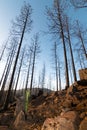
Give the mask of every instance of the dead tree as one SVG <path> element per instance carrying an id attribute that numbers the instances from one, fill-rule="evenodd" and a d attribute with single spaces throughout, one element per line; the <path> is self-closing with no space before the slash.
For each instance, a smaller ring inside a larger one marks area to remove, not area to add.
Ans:
<path id="1" fill-rule="evenodd" d="M 56 58 L 58 58 L 57 62 L 58 60 L 58 73 L 59 85 L 59 89 L 61 92 L 62 87 L 61 86 L 61 69 L 59 57 Z"/>
<path id="2" fill-rule="evenodd" d="M 0 87 L 2 83 L 2 82 L 4 79 L 6 73 L 9 60 L 10 54 L 9 54 L 7 58 L 6 62 L 3 73 L 0 80 Z"/>
<path id="3" fill-rule="evenodd" d="M 32 47 L 30 47 L 29 54 L 30 54 L 28 63 L 28 67 L 26 80 L 25 86 L 25 90 L 27 90 L 28 86 L 29 79 L 30 71 L 31 64 L 32 58 Z"/>
<path id="4" fill-rule="evenodd" d="M 6 44 L 5 44 L 0 56 L 0 62 L 2 58 L 7 45 L 7 41 Z"/>
<path id="5" fill-rule="evenodd" d="M 56 78 L 56 89 L 58 92 L 58 62 L 57 49 L 57 43 L 55 41 L 54 44 L 52 51 L 53 51 L 53 56 L 55 68 Z"/>
<path id="6" fill-rule="evenodd" d="M 70 52 L 71 58 L 72 68 L 74 80 L 74 82 L 77 81 L 76 71 L 75 66 L 73 53 L 71 39 L 70 32 L 68 20 L 68 17 L 66 15 L 66 26 L 67 38 L 69 45 Z"/>
<path id="7" fill-rule="evenodd" d="M 23 52 L 21 58 L 19 67 L 18 71 L 17 80 L 15 85 L 14 96 L 16 95 L 16 92 L 19 79 L 22 66 L 24 57 L 25 49 L 24 47 Z"/>
<path id="8" fill-rule="evenodd" d="M 55 5 L 53 9 L 54 10 L 48 9 L 47 10 L 47 14 L 50 21 L 49 29 L 49 33 L 50 33 L 57 36 L 59 38 L 61 38 L 63 46 L 64 54 L 65 69 L 66 84 L 66 90 L 69 86 L 69 80 L 68 67 L 67 56 L 66 52 L 66 48 L 64 34 L 64 27 L 63 22 L 64 24 L 64 18 L 63 20 L 64 16 L 63 18 L 64 14 L 64 13 L 63 9 L 64 10 L 62 7 L 61 2 L 60 0 L 55 0 L 55 4 L 54 2 Z"/>
<path id="9" fill-rule="evenodd" d="M 14 35 L 17 35 L 18 33 L 19 37 L 19 43 L 17 52 L 14 64 L 12 73 L 9 85 L 9 87 L 8 91 L 4 105 L 4 107 L 5 111 L 8 107 L 8 105 L 10 101 L 10 98 L 11 94 L 10 96 L 11 92 L 12 85 L 14 78 L 15 72 L 17 64 L 17 63 L 19 56 L 22 44 L 25 32 L 28 31 L 30 31 L 31 27 L 31 22 L 32 24 L 31 17 L 32 10 L 30 5 L 25 3 L 21 10 L 21 12 L 19 16 L 19 18 L 18 16 L 15 22 L 14 21 L 14 26 L 13 31 Z"/>
<path id="10" fill-rule="evenodd" d="M 32 87 L 34 75 L 35 64 L 36 60 L 37 54 L 40 53 L 40 48 L 38 40 L 39 38 L 38 34 L 36 34 L 32 42 L 33 42 L 32 45 L 32 61 L 33 59 L 32 63 L 32 67 L 31 72 L 32 70 L 31 75 L 30 87 L 30 91 L 32 91 Z"/>
<path id="11" fill-rule="evenodd" d="M 41 85 L 41 76 L 39 72 L 38 81 L 38 91 L 39 93 L 39 89 Z"/>
<path id="12" fill-rule="evenodd" d="M 87 0 L 71 0 L 72 5 L 76 8 L 87 8 Z"/>
<path id="13" fill-rule="evenodd" d="M 17 41 L 13 42 L 12 48 L 10 48 L 10 51 L 8 56 L 7 61 L 5 68 L 7 70 L 4 70 L 2 77 L 1 81 L 2 79 L 1 83 L 2 82 L 1 86 L 1 90 L 0 94 L 1 98 L 0 98 L 2 101 L 4 94 L 3 96 L 4 92 L 8 78 L 11 70 L 12 64 L 14 58 L 16 47 L 16 42 Z M 5 75 L 4 73 L 5 71 Z"/>
<path id="14" fill-rule="evenodd" d="M 0 62 L 2 58 L 6 49 L 10 36 L 9 36 L 6 42 L 5 43 L 0 55 Z"/>
<path id="15" fill-rule="evenodd" d="M 84 44 L 84 40 L 82 34 L 78 21 L 77 22 L 77 36 L 79 39 L 81 43 L 82 48 L 86 58 L 87 60 L 87 54 L 86 49 Z"/>
<path id="16" fill-rule="evenodd" d="M 43 66 L 42 73 L 41 82 L 42 92 L 44 89 L 45 81 L 45 77 L 46 73 L 45 64 Z"/>

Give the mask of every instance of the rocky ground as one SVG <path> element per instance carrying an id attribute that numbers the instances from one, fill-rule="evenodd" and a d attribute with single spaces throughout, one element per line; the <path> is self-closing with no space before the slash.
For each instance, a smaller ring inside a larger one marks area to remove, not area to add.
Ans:
<path id="1" fill-rule="evenodd" d="M 22 110 L 22 100 L 20 99 L 11 105 L 10 106 L 8 111 L 1 113 L 0 114 L 0 130 L 71 130 L 87 130 L 87 82 L 86 80 L 84 81 L 79 81 L 75 83 L 66 90 L 63 90 L 59 92 L 51 92 L 50 94 L 46 95 L 41 95 L 37 97 L 34 97 L 29 104 L 27 116 L 27 120 L 25 120 L 24 112 Z M 16 103 L 16 108 L 15 106 Z"/>

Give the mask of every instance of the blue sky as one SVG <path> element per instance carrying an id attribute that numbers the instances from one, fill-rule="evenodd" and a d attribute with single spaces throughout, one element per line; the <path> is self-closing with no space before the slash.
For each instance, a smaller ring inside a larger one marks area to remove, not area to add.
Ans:
<path id="1" fill-rule="evenodd" d="M 40 32 L 40 40 L 39 38 L 41 49 L 41 53 L 39 57 L 39 61 L 38 59 L 37 62 L 36 67 L 40 69 L 40 70 L 37 71 L 42 71 L 43 65 L 45 62 L 47 66 L 46 70 L 49 70 L 50 68 L 50 53 L 51 43 L 49 41 L 49 37 L 47 37 L 47 36 L 43 34 L 43 31 L 47 29 L 46 20 L 45 9 L 46 5 L 49 6 L 53 5 L 51 0 L 46 1 L 44 0 L 29 0 L 30 6 L 31 5 L 33 10 L 32 17 L 33 21 L 32 30 L 29 35 L 28 34 L 29 40 L 28 37 L 26 41 L 28 42 L 28 39 L 30 42 L 30 40 L 35 33 Z M 1 15 L 0 20 L 0 46 L 1 48 L 4 43 L 4 42 L 7 38 L 9 34 L 9 30 L 11 29 L 11 21 L 16 19 L 15 18 L 15 17 L 20 14 L 20 10 L 22 5 L 23 5 L 24 0 L 0 0 L 0 17 Z M 2 71 L 5 68 L 1 66 Z M 27 1 L 29 1 L 27 0 L 25 0 Z"/>
<path id="2" fill-rule="evenodd" d="M 0 40 L 0 44 L 3 43 L 4 40 L 7 39 L 9 32 L 9 31 L 11 28 L 11 20 L 14 20 L 17 15 L 19 15 L 21 6 L 23 5 L 24 0 L 0 0 L 0 17 L 1 15 L 0 20 L 0 35 L 1 39 Z M 49 0 L 47 2 L 44 0 L 28 0 L 30 1 L 29 2 L 33 9 L 32 17 L 33 21 L 33 25 L 31 26 L 33 26 L 32 30 L 30 34 L 30 37 L 35 34 L 35 33 L 40 32 L 40 41 L 44 43 L 41 44 L 43 48 L 43 44 L 44 46 L 44 51 L 46 51 L 47 47 L 45 49 L 45 45 L 47 45 L 49 41 L 49 37 L 48 39 L 45 35 L 43 38 L 43 34 L 42 31 L 47 29 L 46 23 L 45 8 L 46 5 L 50 6 L 53 3 L 51 2 L 53 1 Z M 29 1 L 27 0 L 25 0 L 27 1 Z"/>
<path id="3" fill-rule="evenodd" d="M 37 59 L 37 66 L 42 69 L 44 61 L 46 64 L 46 71 L 48 72 L 45 72 L 49 75 L 50 72 L 49 71 L 51 67 L 51 50 L 53 42 L 51 39 L 52 38 L 48 35 L 43 35 L 42 31 L 46 31 L 47 29 L 47 21 L 45 13 L 45 6 L 47 5 L 49 7 L 52 5 L 53 1 L 54 0 L 26 0 L 24 1 L 29 1 L 29 2 L 32 7 L 33 11 L 32 15 L 33 23 L 33 27 L 31 32 L 29 36 L 29 39 L 31 39 L 31 38 L 35 33 L 40 32 L 40 37 L 41 49 L 42 53 L 41 51 L 39 62 Z M 14 20 L 17 15 L 19 15 L 21 7 L 23 4 L 24 0 L 0 0 L 0 47 L 2 46 L 4 41 L 7 39 L 9 32 L 9 31 L 11 28 L 11 20 Z M 78 19 L 82 22 L 81 23 L 86 25 L 87 27 L 87 9 L 82 9 L 76 10 L 70 9 L 68 14 L 69 14 L 70 18 L 71 16 L 73 20 Z"/>

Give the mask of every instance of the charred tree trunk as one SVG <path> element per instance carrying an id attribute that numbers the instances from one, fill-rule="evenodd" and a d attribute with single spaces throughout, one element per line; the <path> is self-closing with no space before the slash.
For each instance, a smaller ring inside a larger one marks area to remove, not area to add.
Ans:
<path id="1" fill-rule="evenodd" d="M 32 71 L 31 77 L 30 88 L 30 92 L 32 89 L 33 80 L 34 72 L 35 62 L 36 58 L 35 60 L 36 56 L 36 46 L 35 44 L 35 48 L 33 56 L 33 60 Z"/>
<path id="2" fill-rule="evenodd" d="M 1 88 L 1 93 L 0 91 L 1 95 L 0 93 L 1 98 L 0 98 L 2 102 L 2 100 L 4 95 L 2 94 L 4 94 L 4 90 L 6 86 L 6 84 L 10 71 L 13 60 L 15 51 L 15 45 L 14 45 L 9 55 L 7 61 L 8 59 L 7 64 L 7 66 L 5 75 L 3 81 Z"/>
<path id="3" fill-rule="evenodd" d="M 74 82 L 77 81 L 76 71 L 75 66 L 73 54 L 71 43 L 71 41 L 69 29 L 68 19 L 66 17 L 66 28 L 68 37 L 68 41 L 70 50 L 71 57 L 72 67 L 73 72 Z"/>
<path id="4" fill-rule="evenodd" d="M 57 55 L 57 45 L 55 41 L 54 46 L 54 54 L 55 58 L 54 56 L 55 60 L 55 64 L 56 76 L 56 88 L 58 92 L 58 63 L 57 58 L 58 60 Z"/>
<path id="5" fill-rule="evenodd" d="M 6 63 L 2 76 L 0 80 L 0 87 L 1 85 L 3 80 L 7 70 L 9 59 L 10 55 L 9 53 Z"/>
<path id="6" fill-rule="evenodd" d="M 13 60 L 15 51 L 15 47 L 14 45 L 10 55 L 8 64 L 6 73 L 4 79 L 2 86 L 1 91 L 4 91 L 5 86 L 10 72 L 11 67 Z"/>
<path id="7" fill-rule="evenodd" d="M 14 77 L 15 72 L 18 59 L 21 47 L 24 36 L 25 31 L 28 17 L 28 13 L 30 12 L 27 12 L 27 13 L 24 25 L 21 37 L 18 49 L 15 61 L 13 69 L 11 78 L 8 91 L 5 102 L 4 107 L 5 111 L 8 107 L 9 102 L 10 100 L 10 95 L 11 97 L 10 93 L 11 95 L 11 90 Z"/>
<path id="8" fill-rule="evenodd" d="M 57 1 L 58 13 L 58 17 L 60 24 L 60 28 L 62 41 L 63 45 L 64 53 L 65 67 L 65 71 L 66 81 L 66 90 L 69 86 L 69 79 L 68 66 L 67 58 L 66 49 L 64 35 L 63 26 L 62 21 L 60 9 L 59 0 Z"/>
<path id="9" fill-rule="evenodd" d="M 37 54 L 40 53 L 40 49 L 38 41 L 39 36 L 38 38 L 38 34 L 36 34 L 33 42 L 33 48 L 32 53 L 33 57 L 32 66 L 31 78 L 30 87 L 30 91 L 31 93 L 33 81 L 34 73 L 35 66 L 36 58 Z"/>
<path id="10" fill-rule="evenodd" d="M 45 63 L 42 70 L 42 78 L 41 85 L 43 92 L 44 90 L 45 78 L 45 74 L 46 72 L 45 67 Z"/>
<path id="11" fill-rule="evenodd" d="M 7 39 L 7 42 L 5 44 L 0 56 L 0 62 L 2 58 L 7 45 L 8 41 Z"/>
<path id="12" fill-rule="evenodd" d="M 27 90 L 27 89 L 29 78 L 30 69 L 32 56 L 32 50 L 30 53 L 30 57 L 28 67 L 27 76 L 26 81 L 25 90 Z"/>
<path id="13" fill-rule="evenodd" d="M 20 74 L 23 61 L 24 56 L 24 52 L 25 50 L 24 48 L 23 53 L 21 59 L 19 68 L 18 72 L 17 79 L 14 92 L 14 97 L 16 94 L 16 92 L 19 79 Z"/>
<path id="14" fill-rule="evenodd" d="M 60 66 L 60 62 L 58 57 L 58 69 L 59 81 L 59 89 L 61 92 L 61 75 Z"/>
<path id="15" fill-rule="evenodd" d="M 86 50 L 83 39 L 79 25 L 78 21 L 77 20 L 78 30 L 79 35 L 78 35 L 81 42 L 82 46 L 86 59 L 87 59 L 87 54 Z"/>

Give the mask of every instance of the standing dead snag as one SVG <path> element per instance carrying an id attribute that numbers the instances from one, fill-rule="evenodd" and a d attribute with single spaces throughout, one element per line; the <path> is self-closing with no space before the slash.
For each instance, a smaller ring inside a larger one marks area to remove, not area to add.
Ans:
<path id="1" fill-rule="evenodd" d="M 58 92 L 58 61 L 57 48 L 57 44 L 58 43 L 54 42 L 53 49 L 52 48 L 53 54 L 54 58 L 53 56 L 55 66 L 56 78 L 56 89 Z"/>
<path id="2" fill-rule="evenodd" d="M 71 0 L 71 2 L 75 8 L 87 8 L 87 0 Z"/>
<path id="3" fill-rule="evenodd" d="M 21 55 L 20 64 L 18 70 L 17 80 L 15 85 L 14 96 L 16 95 L 16 92 L 19 79 L 22 66 L 24 57 L 25 52 L 25 48 L 23 48 L 22 57 Z"/>
<path id="4" fill-rule="evenodd" d="M 74 82 L 77 81 L 76 71 L 75 66 L 74 60 L 72 47 L 71 42 L 70 32 L 69 28 L 68 17 L 66 15 L 66 26 L 67 38 L 69 45 L 70 52 L 72 65 L 73 76 L 74 78 Z"/>
<path id="5" fill-rule="evenodd" d="M 9 85 L 9 87 L 5 102 L 4 107 L 5 111 L 8 107 L 9 101 L 10 101 L 11 91 L 12 85 L 14 78 L 16 68 L 18 59 L 19 57 L 20 52 L 24 36 L 24 35 L 26 31 L 30 31 L 31 27 L 31 22 L 32 24 L 31 17 L 32 10 L 30 5 L 25 3 L 21 10 L 21 12 L 19 16 L 20 17 L 17 17 L 15 24 L 14 22 L 15 27 L 13 28 L 14 32 L 14 35 L 18 34 L 19 36 L 19 44 L 15 60 L 12 73 L 11 78 Z"/>
<path id="6" fill-rule="evenodd" d="M 44 90 L 45 80 L 46 70 L 45 63 L 43 66 L 41 79 L 41 83 L 42 91 Z"/>
<path id="7" fill-rule="evenodd" d="M 36 60 L 37 54 L 40 53 L 40 48 L 38 40 L 39 38 L 38 34 L 36 34 L 32 42 L 33 42 L 32 45 L 32 57 L 33 57 L 32 61 L 33 59 L 32 64 L 32 70 L 31 75 L 30 88 L 30 93 L 32 91 L 32 87 L 34 75 L 35 64 Z"/>
<path id="8" fill-rule="evenodd" d="M 26 91 L 28 87 L 29 77 L 31 64 L 32 58 L 32 47 L 30 47 L 29 53 L 30 57 L 29 55 L 28 67 L 27 74 L 25 87 L 25 91 Z"/>
<path id="9" fill-rule="evenodd" d="M 49 27 L 49 33 L 50 33 L 62 40 L 64 54 L 64 58 L 65 68 L 65 72 L 66 86 L 66 90 L 69 86 L 69 80 L 68 65 L 67 58 L 66 47 L 65 43 L 64 30 L 64 16 L 63 18 L 64 14 L 64 10 L 62 6 L 64 5 L 61 5 L 61 0 L 55 0 L 54 3 L 54 5 L 53 10 L 49 9 L 47 9 L 47 14 L 48 18 L 50 21 L 50 23 L 48 27 Z"/>
<path id="10" fill-rule="evenodd" d="M 87 60 L 87 54 L 86 49 L 84 43 L 84 39 L 83 39 L 81 30 L 79 24 L 79 22 L 77 20 L 77 25 L 78 35 L 77 35 L 81 42 L 82 48 L 86 58 Z"/>

